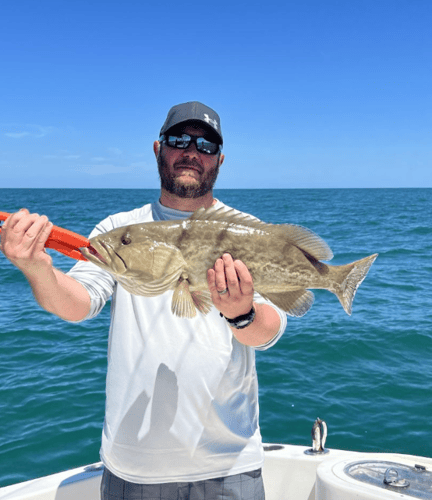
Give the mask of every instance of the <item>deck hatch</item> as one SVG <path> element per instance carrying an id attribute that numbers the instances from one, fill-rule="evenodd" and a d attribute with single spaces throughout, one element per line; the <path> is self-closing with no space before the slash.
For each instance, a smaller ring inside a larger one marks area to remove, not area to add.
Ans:
<path id="1" fill-rule="evenodd" d="M 349 476 L 361 482 L 373 485 L 380 488 L 400 493 L 405 496 L 414 498 L 432 500 L 432 471 L 428 469 L 420 464 L 416 464 L 414 467 L 404 464 L 385 461 L 369 460 L 365 461 L 352 462 L 344 468 L 344 473 Z"/>

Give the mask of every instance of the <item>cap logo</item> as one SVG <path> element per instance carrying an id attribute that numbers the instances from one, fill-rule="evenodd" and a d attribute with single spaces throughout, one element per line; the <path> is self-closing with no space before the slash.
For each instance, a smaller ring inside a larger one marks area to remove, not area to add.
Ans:
<path id="1" fill-rule="evenodd" d="M 218 129 L 218 124 L 217 120 L 213 119 L 210 118 L 208 114 L 204 114 L 204 118 L 205 122 L 211 124 L 217 131 Z"/>

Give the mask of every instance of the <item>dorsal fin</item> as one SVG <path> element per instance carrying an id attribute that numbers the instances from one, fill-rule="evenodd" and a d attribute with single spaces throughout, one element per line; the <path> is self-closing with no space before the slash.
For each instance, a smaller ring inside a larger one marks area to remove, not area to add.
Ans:
<path id="1" fill-rule="evenodd" d="M 200 208 L 191 215 L 188 220 L 193 221 L 217 221 L 226 223 L 232 225 L 240 225 L 259 230 L 266 231 L 278 238 L 282 238 L 293 245 L 299 248 L 313 257 L 318 260 L 331 260 L 333 257 L 333 253 L 330 248 L 324 240 L 312 231 L 302 226 L 289 224 L 282 224 L 278 225 L 263 222 L 250 215 L 239 212 L 234 209 L 227 209 L 224 207 L 217 208 L 212 207 L 208 208 Z"/>
<path id="2" fill-rule="evenodd" d="M 224 206 L 217 208 L 213 206 L 207 209 L 203 207 L 197 210 L 190 216 L 188 220 L 195 221 L 203 220 L 208 221 L 217 221 L 234 224 L 241 224 L 250 227 L 260 227 L 268 225 L 251 215 L 240 212 L 234 209 L 228 209 Z"/>

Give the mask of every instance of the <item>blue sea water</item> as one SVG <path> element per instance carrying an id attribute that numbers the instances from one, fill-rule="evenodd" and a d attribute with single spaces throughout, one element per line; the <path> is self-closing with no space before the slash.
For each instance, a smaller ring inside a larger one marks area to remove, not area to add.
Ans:
<path id="1" fill-rule="evenodd" d="M 308 189 L 302 190 L 216 190 L 215 195 L 224 202 L 272 223 L 296 223 L 312 229 L 327 241 L 335 254 L 332 264 L 347 263 L 376 252 L 379 256 L 357 293 L 351 318 L 345 314 L 336 297 L 327 291 L 317 291 L 315 304 L 307 315 L 298 319 L 289 317 L 286 332 L 277 345 L 268 351 L 256 353 L 260 387 L 260 421 L 264 441 L 309 445 L 311 425 L 318 416 L 327 422 L 329 430 L 327 447 L 363 451 L 407 453 L 432 457 L 431 421 L 432 389 L 432 294 L 430 285 L 432 274 L 432 189 Z M 24 277 L 0 253 L 0 482 L 2 486 L 97 461 L 104 413 L 104 394 L 109 306 L 94 320 L 78 324 L 66 323 L 39 308 Z M 46 214 L 55 224 L 85 235 L 108 214 L 131 209 L 158 199 L 158 190 L 0 189 L 0 211 L 13 212 L 24 206 L 35 212 Z M 74 262 L 56 251 L 50 251 L 56 266 L 66 272 Z"/>

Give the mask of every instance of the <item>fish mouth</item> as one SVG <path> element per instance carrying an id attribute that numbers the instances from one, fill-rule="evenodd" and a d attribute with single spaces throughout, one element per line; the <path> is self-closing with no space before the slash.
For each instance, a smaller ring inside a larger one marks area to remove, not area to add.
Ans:
<path id="1" fill-rule="evenodd" d="M 84 247 L 80 248 L 81 253 L 91 262 L 102 267 L 106 267 L 118 274 L 124 273 L 127 269 L 126 261 L 108 244 L 101 241 L 93 241 L 89 247 Z"/>
<path id="2" fill-rule="evenodd" d="M 95 261 L 93 260 L 96 259 L 105 265 L 108 265 L 108 263 L 104 257 L 91 245 L 87 246 L 89 247 L 80 247 L 79 249 L 83 256 L 87 259 L 91 261 Z"/>

